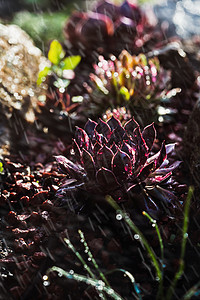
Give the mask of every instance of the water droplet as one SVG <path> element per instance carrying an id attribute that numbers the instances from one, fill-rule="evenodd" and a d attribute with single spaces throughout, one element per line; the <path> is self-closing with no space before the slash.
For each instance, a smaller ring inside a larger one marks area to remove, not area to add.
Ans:
<path id="1" fill-rule="evenodd" d="M 123 218 L 121 214 L 118 214 L 117 213 L 116 218 L 118 221 L 122 220 L 122 218 Z"/>
<path id="2" fill-rule="evenodd" d="M 59 277 L 62 277 L 62 273 L 60 271 L 58 274 Z"/>
<path id="3" fill-rule="evenodd" d="M 48 280 L 48 276 L 46 275 L 44 275 L 43 278 L 44 281 Z"/>
<path id="4" fill-rule="evenodd" d="M 44 281 L 43 284 L 45 286 L 49 286 L 50 284 L 50 282 L 48 281 Z"/>
<path id="5" fill-rule="evenodd" d="M 134 237 L 137 241 L 140 237 L 139 234 L 135 234 Z"/>
<path id="6" fill-rule="evenodd" d="M 91 261 L 91 258 L 89 256 L 88 261 Z"/>
<path id="7" fill-rule="evenodd" d="M 72 275 L 75 273 L 73 272 L 75 271 L 71 270 L 68 272 Z"/>

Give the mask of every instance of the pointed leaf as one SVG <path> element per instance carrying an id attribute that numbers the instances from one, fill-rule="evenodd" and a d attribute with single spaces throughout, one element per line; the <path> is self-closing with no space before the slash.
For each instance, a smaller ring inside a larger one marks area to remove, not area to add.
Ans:
<path id="1" fill-rule="evenodd" d="M 51 61 L 53 64 L 58 65 L 61 60 L 64 56 L 64 52 L 62 46 L 57 40 L 53 40 L 50 45 L 50 48 L 48 53 L 48 57 L 49 61 Z"/>
<path id="2" fill-rule="evenodd" d="M 74 70 L 78 64 L 79 64 L 81 60 L 81 56 L 77 55 L 78 56 L 71 56 L 66 58 L 61 62 L 63 63 L 62 70 Z"/>
<path id="3" fill-rule="evenodd" d="M 145 180 L 154 169 L 154 162 L 151 162 L 151 163 L 145 166 L 140 173 L 138 177 L 141 181 Z"/>
<path id="4" fill-rule="evenodd" d="M 106 146 L 105 145 L 98 151 L 97 156 L 97 163 L 99 167 L 104 167 L 108 169 L 111 169 L 111 162 L 114 155 L 111 149 L 110 149 Z"/>
<path id="5" fill-rule="evenodd" d="M 84 167 L 84 169 L 85 169 L 88 176 L 90 178 L 94 179 L 94 178 L 96 171 L 95 172 L 95 167 L 93 159 L 91 155 L 87 150 L 83 149 L 82 156 L 82 163 Z"/>
<path id="6" fill-rule="evenodd" d="M 79 147 L 75 139 L 73 139 L 73 148 L 76 159 L 80 162 L 81 154 L 81 152 Z"/>
<path id="7" fill-rule="evenodd" d="M 166 152 L 167 156 L 172 153 L 175 149 L 176 143 L 172 143 L 170 144 L 169 144 L 165 146 L 166 148 Z"/>
<path id="8" fill-rule="evenodd" d="M 154 123 L 151 124 L 145 127 L 142 133 L 142 137 L 143 137 L 145 141 L 147 146 L 148 146 L 149 150 L 150 151 L 154 143 L 154 141 L 156 137 L 156 133 L 154 125 Z"/>
<path id="9" fill-rule="evenodd" d="M 126 101 L 130 100 L 130 94 L 127 88 L 123 86 L 120 88 L 119 94 L 120 92 L 120 96 L 121 94 L 123 97 Z"/>
<path id="10" fill-rule="evenodd" d="M 111 130 L 109 125 L 101 119 L 99 119 L 98 125 L 96 127 L 96 131 L 101 134 L 108 139 L 110 138 L 111 134 Z"/>
<path id="11" fill-rule="evenodd" d="M 135 120 L 133 117 L 132 119 L 127 122 L 124 126 L 124 129 L 130 134 L 132 134 L 135 128 L 139 127 L 139 125 Z"/>
<path id="12" fill-rule="evenodd" d="M 88 135 L 90 137 L 88 138 L 93 138 L 94 134 L 94 129 L 95 129 L 97 125 L 98 124 L 90 119 L 88 119 L 87 123 L 85 125 L 84 129 Z"/>
<path id="13" fill-rule="evenodd" d="M 115 189 L 118 185 L 119 187 L 119 183 L 118 183 L 116 178 L 112 171 L 109 170 L 103 167 L 104 168 L 99 169 L 96 176 L 97 180 L 97 181 L 101 186 L 105 188 L 105 191 Z"/>
<path id="14" fill-rule="evenodd" d="M 121 126 L 121 124 L 119 120 L 117 120 L 113 115 L 107 122 L 107 123 L 110 127 L 112 131 L 119 126 Z"/>
<path id="15" fill-rule="evenodd" d="M 82 129 L 78 127 L 76 128 L 75 137 L 76 141 L 80 148 L 80 149 L 84 148 L 88 150 L 89 148 L 89 138 L 86 132 Z"/>
<path id="16" fill-rule="evenodd" d="M 117 153 L 114 156 L 112 160 L 112 169 L 114 173 L 117 178 L 125 179 L 126 178 L 130 175 L 132 174 L 132 165 L 131 160 L 129 155 L 128 155 L 124 152 L 119 149 L 118 149 Z"/>
<path id="17" fill-rule="evenodd" d="M 70 175 L 74 178 L 79 178 L 83 176 L 84 172 L 83 168 L 80 166 L 74 163 L 65 157 L 60 155 L 61 156 L 55 156 L 56 160 L 58 163 L 60 167 L 63 172 Z"/>
<path id="18" fill-rule="evenodd" d="M 128 154 L 132 160 L 133 165 L 135 162 L 135 149 L 130 146 L 130 145 L 125 142 L 124 141 L 121 147 L 121 151 L 122 151 Z"/>
<path id="19" fill-rule="evenodd" d="M 102 147 L 100 143 L 98 142 L 96 142 L 94 146 L 93 151 L 94 155 L 96 156 L 101 147 Z"/>
<path id="20" fill-rule="evenodd" d="M 165 143 L 163 140 L 163 143 L 162 143 L 160 151 L 159 150 L 159 155 L 155 162 L 155 167 L 156 169 L 159 168 L 167 157 Z"/>

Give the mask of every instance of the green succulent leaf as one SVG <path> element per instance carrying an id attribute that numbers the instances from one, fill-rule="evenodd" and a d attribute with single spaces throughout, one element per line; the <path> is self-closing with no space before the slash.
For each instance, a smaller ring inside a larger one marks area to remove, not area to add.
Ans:
<path id="1" fill-rule="evenodd" d="M 119 93 L 120 91 L 120 95 L 122 95 L 126 101 L 129 101 L 130 97 L 130 94 L 127 88 L 123 86 L 121 87 Z"/>
<path id="2" fill-rule="evenodd" d="M 74 70 L 78 64 L 79 64 L 81 60 L 81 56 L 77 55 L 78 56 L 71 56 L 66 58 L 62 61 L 63 67 L 62 65 L 62 70 Z"/>
<path id="3" fill-rule="evenodd" d="M 62 59 L 63 59 L 65 54 L 61 44 L 56 40 L 53 40 L 51 44 L 50 43 L 50 48 L 48 53 L 48 57 L 49 61 L 52 61 L 50 62 L 56 65 L 58 65 Z"/>
<path id="4" fill-rule="evenodd" d="M 39 85 L 45 80 L 46 76 L 50 73 L 51 69 L 51 68 L 46 66 L 44 69 L 39 72 L 37 81 L 37 85 Z"/>

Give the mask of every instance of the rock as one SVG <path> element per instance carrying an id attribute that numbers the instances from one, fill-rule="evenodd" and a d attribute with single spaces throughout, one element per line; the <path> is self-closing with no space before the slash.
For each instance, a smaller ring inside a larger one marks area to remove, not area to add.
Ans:
<path id="1" fill-rule="evenodd" d="M 158 19 L 159 23 L 165 31 L 167 38 L 176 35 L 184 39 L 188 39 L 195 35 L 200 35 L 200 29 L 199 25 L 200 19 L 200 0 L 184 0 L 180 1 L 176 0 L 167 0 L 160 3 L 154 6 L 154 13 Z"/>
<path id="2" fill-rule="evenodd" d="M 24 132 L 24 127 L 26 127 L 27 122 L 33 123 L 35 120 L 34 110 L 37 110 L 37 100 L 38 96 L 41 92 L 41 88 L 37 86 L 37 78 L 39 70 L 46 65 L 46 59 L 44 58 L 40 49 L 34 46 L 33 42 L 27 34 L 16 25 L 7 25 L 7 26 L 0 24 L 0 118 L 1 116 L 0 132 L 6 132 L 5 137 L 8 138 L 7 129 L 9 127 L 12 134 L 14 133 L 20 136 L 20 132 Z M 0 146 L 4 145 L 7 141 L 2 142 L 2 138 L 0 135 Z"/>

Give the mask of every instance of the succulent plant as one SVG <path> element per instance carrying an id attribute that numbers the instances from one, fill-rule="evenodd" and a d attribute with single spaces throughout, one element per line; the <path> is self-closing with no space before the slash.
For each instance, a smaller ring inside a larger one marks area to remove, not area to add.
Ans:
<path id="1" fill-rule="evenodd" d="M 180 161 L 170 162 L 169 157 L 174 149 L 174 144 L 167 145 L 163 142 L 159 152 L 153 155 L 151 151 L 156 137 L 156 132 L 153 124 L 149 125 L 141 132 L 140 127 L 134 118 L 129 120 L 123 127 L 116 118 L 112 117 L 106 122 L 101 120 L 97 123 L 89 119 L 84 128 L 85 129 L 77 128 L 74 142 L 72 159 L 70 160 L 63 156 L 56 156 L 56 159 L 61 169 L 67 176 L 57 193 L 58 198 L 64 198 L 75 191 L 88 191 L 86 192 L 93 195 L 111 195 L 117 203 L 129 200 L 139 208 L 145 210 L 158 212 L 163 203 L 168 203 L 175 204 L 176 197 L 171 190 L 173 182 L 171 175 L 173 170 L 179 166 Z"/>
<path id="2" fill-rule="evenodd" d="M 96 58 L 98 53 L 112 53 L 117 55 L 124 49 L 128 49 L 135 52 L 145 44 L 150 38 L 149 30 L 150 26 L 140 7 L 136 4 L 131 3 L 131 1 L 126 0 L 119 6 L 108 0 L 98 1 L 92 11 L 86 12 L 74 12 L 65 25 L 64 32 L 66 39 L 66 46 L 69 51 L 76 51 L 80 54 L 89 55 L 89 60 L 91 57 Z"/>
<path id="3" fill-rule="evenodd" d="M 94 65 L 94 70 L 95 72 L 90 75 L 91 82 L 87 87 L 87 93 L 85 96 L 85 103 L 87 103 L 87 113 L 91 110 L 91 115 L 100 114 L 108 108 L 112 108 L 126 106 L 141 124 L 146 119 L 156 121 L 159 113 L 159 108 L 162 103 L 160 102 L 165 101 L 172 96 L 172 92 L 176 92 L 176 89 L 170 91 L 170 75 L 160 65 L 157 57 L 149 58 L 143 54 L 136 56 L 132 56 L 125 50 L 123 50 L 118 59 L 112 55 L 110 59 L 106 60 L 103 56 L 99 56 L 99 63 Z"/>

